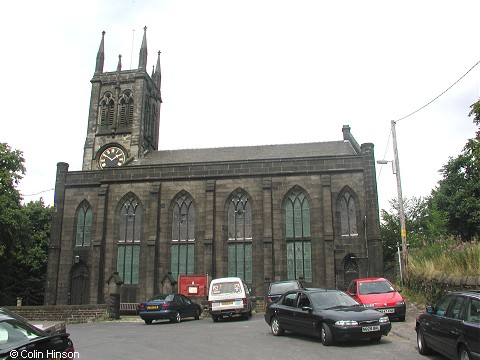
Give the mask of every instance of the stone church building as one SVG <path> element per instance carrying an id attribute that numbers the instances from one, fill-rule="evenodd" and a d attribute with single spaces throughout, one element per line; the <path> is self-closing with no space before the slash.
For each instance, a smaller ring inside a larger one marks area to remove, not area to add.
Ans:
<path id="1" fill-rule="evenodd" d="M 175 281 L 179 275 L 208 275 L 209 279 L 228 276 L 239 276 L 249 284 L 255 296 L 264 296 L 269 281 L 301 278 L 308 286 L 344 289 L 352 278 L 383 275 L 383 268 L 374 151 L 372 143 L 358 144 L 347 125 L 343 126 L 338 140 L 312 143 L 196 149 L 157 150 L 160 126 L 161 90 L 160 54 L 151 75 L 147 71 L 147 44 L 145 27 L 137 70 L 122 70 L 120 55 L 116 71 L 104 72 L 104 32 L 99 46 L 93 78 L 82 171 L 70 171 L 67 163 L 58 162 L 55 189 L 55 205 L 48 258 L 45 304 L 88 304 L 105 303 L 109 295 L 108 280 L 117 270 L 123 282 L 120 288 L 120 302 L 139 302 L 165 290 L 166 280 L 176 289 Z"/>

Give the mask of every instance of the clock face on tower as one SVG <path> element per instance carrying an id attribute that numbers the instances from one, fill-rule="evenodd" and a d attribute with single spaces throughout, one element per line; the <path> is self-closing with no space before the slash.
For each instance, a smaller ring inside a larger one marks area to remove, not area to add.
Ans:
<path id="1" fill-rule="evenodd" d="M 126 159 L 125 152 L 120 148 L 116 146 L 110 146 L 101 153 L 99 157 L 99 165 L 102 169 L 114 167 L 118 167 L 124 164 Z"/>

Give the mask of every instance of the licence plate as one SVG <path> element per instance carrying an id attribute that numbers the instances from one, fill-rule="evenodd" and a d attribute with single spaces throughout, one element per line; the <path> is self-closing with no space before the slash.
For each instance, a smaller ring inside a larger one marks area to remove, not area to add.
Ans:
<path id="1" fill-rule="evenodd" d="M 383 313 L 394 313 L 395 311 L 395 309 L 391 308 L 387 309 L 379 309 L 377 310 Z"/>
<path id="2" fill-rule="evenodd" d="M 234 303 L 231 301 L 227 301 L 229 302 L 222 302 L 222 305 L 231 305 Z"/>
<path id="3" fill-rule="evenodd" d="M 366 326 L 362 327 L 362 332 L 369 332 L 378 331 L 380 330 L 380 326 L 378 325 L 374 326 Z"/>
<path id="4" fill-rule="evenodd" d="M 148 311 L 149 310 L 152 310 L 157 309 L 157 306 L 147 306 Z"/>

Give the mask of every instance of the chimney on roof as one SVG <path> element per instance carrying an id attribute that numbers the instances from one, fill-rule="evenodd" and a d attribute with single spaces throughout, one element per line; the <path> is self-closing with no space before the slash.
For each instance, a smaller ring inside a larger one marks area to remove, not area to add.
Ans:
<path id="1" fill-rule="evenodd" d="M 350 131 L 350 126 L 348 125 L 343 125 L 342 131 L 343 133 L 343 139 L 350 142 L 352 146 L 355 150 L 357 153 L 361 153 L 361 149 L 359 145 L 353 136 Z"/>

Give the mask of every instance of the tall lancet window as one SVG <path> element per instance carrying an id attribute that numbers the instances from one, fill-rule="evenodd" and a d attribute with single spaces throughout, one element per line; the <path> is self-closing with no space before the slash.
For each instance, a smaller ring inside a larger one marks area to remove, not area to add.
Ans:
<path id="1" fill-rule="evenodd" d="M 138 284 L 141 233 L 142 207 L 138 201 L 132 197 L 129 197 L 123 201 L 120 211 L 119 218 L 119 231 L 118 248 L 117 269 L 125 284 Z"/>
<path id="2" fill-rule="evenodd" d="M 115 127 L 114 120 L 114 109 L 115 103 L 113 97 L 111 93 L 107 92 L 103 97 L 100 102 L 100 129 L 103 130 L 112 129 Z"/>
<path id="3" fill-rule="evenodd" d="M 92 210 L 89 204 L 84 200 L 77 210 L 76 219 L 76 237 L 75 246 L 90 246 L 91 239 L 92 223 Z"/>
<path id="4" fill-rule="evenodd" d="M 176 280 L 179 275 L 190 275 L 194 274 L 195 268 L 195 211 L 194 204 L 191 198 L 185 194 L 178 197 L 173 206 L 172 228 L 171 251 L 171 269 L 172 275 Z"/>
<path id="5" fill-rule="evenodd" d="M 120 107 L 119 116 L 118 129 L 123 129 L 128 128 L 132 126 L 133 120 L 134 102 L 132 94 L 130 90 L 126 90 L 120 99 Z"/>
<path id="6" fill-rule="evenodd" d="M 308 200 L 300 189 L 295 189 L 291 191 L 286 200 L 285 206 L 286 226 L 287 263 L 287 275 L 288 279 L 299 279 L 302 275 L 305 281 L 312 282 L 311 245 L 310 222 L 310 213 Z"/>
<path id="7" fill-rule="evenodd" d="M 356 206 L 355 201 L 349 191 L 345 191 L 340 199 L 340 212 L 341 228 L 341 232 L 342 236 L 354 236 L 358 235 L 356 216 Z"/>
<path id="8" fill-rule="evenodd" d="M 241 193 L 237 193 L 231 200 L 228 209 L 228 276 L 240 277 L 248 283 L 252 283 L 252 213 L 251 204 L 247 197 Z"/>

